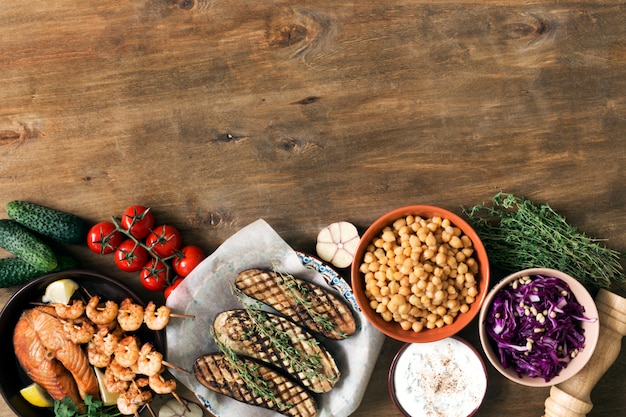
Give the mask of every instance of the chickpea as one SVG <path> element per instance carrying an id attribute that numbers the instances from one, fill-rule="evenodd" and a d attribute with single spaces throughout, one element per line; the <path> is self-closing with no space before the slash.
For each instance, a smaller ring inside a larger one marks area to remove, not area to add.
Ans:
<path id="1" fill-rule="evenodd" d="M 385 320 L 387 322 L 391 322 L 393 319 L 393 315 L 390 311 L 386 311 L 381 314 L 381 315 L 384 321 Z"/>
<path id="2" fill-rule="evenodd" d="M 478 295 L 476 276 L 479 272 L 478 264 L 472 256 L 474 251 L 471 240 L 447 219 L 436 216 L 430 219 L 425 219 L 418 216 L 407 216 L 396 220 L 391 226 L 383 229 L 379 236 L 375 237 L 368 246 L 359 269 L 364 276 L 365 284 L 365 292 L 371 308 L 378 312 L 385 321 L 399 323 L 402 329 L 418 332 L 426 328 L 439 328 L 452 323 L 458 314 L 467 311 Z"/>
<path id="3" fill-rule="evenodd" d="M 369 291 L 373 297 L 377 297 L 381 295 L 380 290 L 380 289 L 377 285 L 373 285 L 369 290 Z"/>
<path id="4" fill-rule="evenodd" d="M 398 313 L 402 315 L 409 315 L 411 309 L 411 305 L 409 303 L 405 303 L 398 306 Z"/>
<path id="5" fill-rule="evenodd" d="M 405 320 L 400 322 L 400 325 L 403 330 L 408 330 L 412 329 L 413 325 L 414 324 L 407 320 Z"/>

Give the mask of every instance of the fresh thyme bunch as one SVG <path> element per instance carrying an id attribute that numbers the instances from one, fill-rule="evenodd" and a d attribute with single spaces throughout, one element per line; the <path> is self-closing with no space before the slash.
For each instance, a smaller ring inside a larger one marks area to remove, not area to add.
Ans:
<path id="1" fill-rule="evenodd" d="M 463 209 L 473 227 L 486 247 L 490 261 L 499 268 L 510 271 L 536 267 L 544 267 L 559 270 L 577 279 L 589 289 L 609 288 L 613 283 L 623 282 L 625 278 L 620 261 L 620 253 L 599 244 L 599 240 L 589 237 L 567 222 L 565 218 L 554 211 L 548 204 L 538 205 L 527 199 L 500 192 L 494 196 L 490 204 L 479 204 L 467 209 Z"/>

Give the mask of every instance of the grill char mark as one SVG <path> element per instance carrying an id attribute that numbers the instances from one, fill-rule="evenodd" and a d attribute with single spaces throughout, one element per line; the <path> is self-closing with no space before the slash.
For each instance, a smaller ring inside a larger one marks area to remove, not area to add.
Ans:
<path id="1" fill-rule="evenodd" d="M 241 402 L 270 409 L 290 417 L 315 417 L 317 413 L 317 406 L 312 396 L 301 386 L 265 366 L 244 358 L 239 358 L 242 362 L 254 365 L 258 371 L 258 375 L 269 383 L 269 387 L 274 391 L 277 399 L 290 407 L 284 410 L 274 401 L 256 394 L 246 386 L 243 380 L 236 370 L 232 369 L 228 362 L 220 352 L 199 357 L 194 364 L 194 373 L 198 381 L 210 390 L 229 396 Z"/>
<path id="2" fill-rule="evenodd" d="M 309 333 L 302 327 L 282 317 L 266 312 L 258 312 L 258 319 L 264 323 L 256 323 L 244 309 L 221 312 L 215 319 L 214 328 L 218 340 L 238 354 L 248 356 L 266 362 L 283 370 L 312 391 L 318 393 L 328 392 L 333 388 L 340 376 L 340 372 L 331 354 Z M 264 326 L 270 332 L 259 331 L 258 325 Z M 283 335 L 279 342 L 277 337 L 271 336 L 269 333 Z M 286 344 L 284 349 L 278 348 L 277 344 L 282 342 Z M 319 362 L 309 359 L 312 357 L 318 358 Z"/>
<path id="3" fill-rule="evenodd" d="M 313 318 L 305 306 L 295 300 L 292 293 L 296 290 L 288 288 L 281 276 L 273 271 L 265 271 L 257 269 L 249 269 L 239 273 L 236 279 L 236 286 L 247 295 L 260 301 L 272 307 L 299 324 L 328 338 L 339 340 L 354 333 L 356 329 L 356 322 L 348 306 L 331 293 L 312 283 L 293 277 L 297 285 L 302 287 L 307 294 L 299 293 L 302 298 L 310 302 L 314 307 L 316 313 L 324 317 L 326 321 L 334 324 L 333 328 L 329 329 L 317 320 Z"/>

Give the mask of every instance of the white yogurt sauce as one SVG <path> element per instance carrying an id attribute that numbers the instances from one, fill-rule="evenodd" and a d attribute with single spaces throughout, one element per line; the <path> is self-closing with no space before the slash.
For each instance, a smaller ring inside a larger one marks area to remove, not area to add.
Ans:
<path id="1" fill-rule="evenodd" d="M 440 341 L 429 343 L 417 343 L 409 345 L 397 359 L 393 379 L 397 400 L 404 410 L 413 417 L 468 417 L 480 404 L 486 391 L 486 378 L 482 362 L 472 349 L 455 338 L 448 338 Z"/>

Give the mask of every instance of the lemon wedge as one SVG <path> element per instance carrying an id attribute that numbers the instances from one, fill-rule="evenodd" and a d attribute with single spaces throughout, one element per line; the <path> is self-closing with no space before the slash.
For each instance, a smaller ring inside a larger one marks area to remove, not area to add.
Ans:
<path id="1" fill-rule="evenodd" d="M 117 403 L 117 400 L 120 394 L 118 393 L 113 393 L 106 389 L 106 386 L 104 382 L 104 373 L 98 368 L 94 368 L 99 387 L 100 392 L 101 400 L 105 406 L 113 405 Z"/>
<path id="2" fill-rule="evenodd" d="M 51 283 L 47 286 L 44 294 L 42 297 L 42 302 L 57 303 L 68 304 L 69 301 L 74 293 L 80 286 L 74 281 L 70 279 L 61 279 Z"/>
<path id="3" fill-rule="evenodd" d="M 43 387 L 36 383 L 33 383 L 28 386 L 20 390 L 20 393 L 24 398 L 27 401 L 31 404 L 38 407 L 50 407 L 54 406 L 54 401 L 52 398 Z"/>

